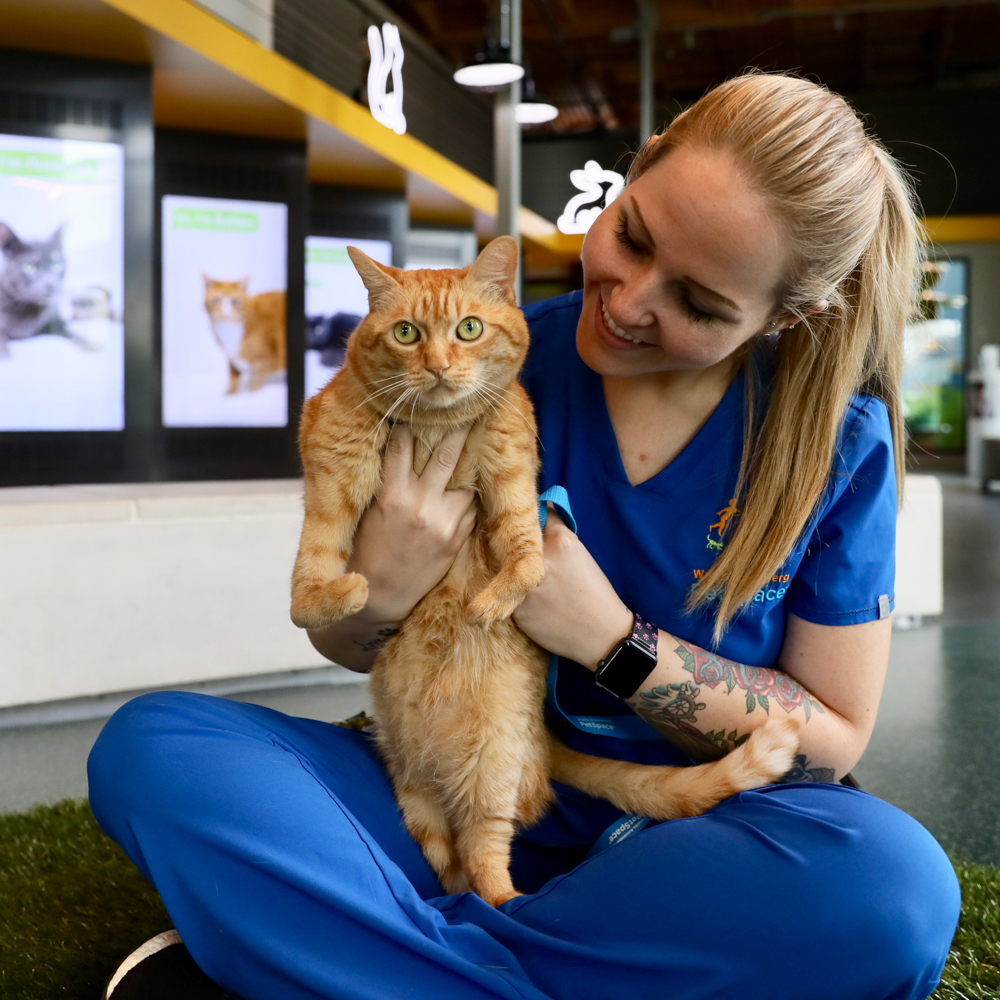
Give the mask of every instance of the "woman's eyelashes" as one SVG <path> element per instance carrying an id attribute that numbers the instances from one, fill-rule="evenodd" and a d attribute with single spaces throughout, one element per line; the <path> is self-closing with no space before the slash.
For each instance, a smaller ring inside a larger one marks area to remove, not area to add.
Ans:
<path id="1" fill-rule="evenodd" d="M 693 302 L 687 290 L 680 291 L 680 303 L 684 311 L 690 320 L 696 323 L 702 323 L 709 322 L 718 318 L 717 316 L 701 309 Z"/>
<path id="2" fill-rule="evenodd" d="M 649 257 L 653 254 L 649 247 L 635 239 L 630 232 L 627 215 L 623 212 L 619 216 L 614 231 L 617 242 L 633 257 Z M 717 315 L 699 308 L 693 301 L 687 288 L 682 286 L 679 292 L 679 300 L 682 309 L 691 321 L 697 323 L 705 323 L 720 319 Z"/>
<path id="3" fill-rule="evenodd" d="M 648 247 L 634 239 L 630 232 L 626 215 L 621 212 L 614 230 L 616 239 L 621 246 L 632 256 L 641 257 L 649 256 L 651 252 Z"/>

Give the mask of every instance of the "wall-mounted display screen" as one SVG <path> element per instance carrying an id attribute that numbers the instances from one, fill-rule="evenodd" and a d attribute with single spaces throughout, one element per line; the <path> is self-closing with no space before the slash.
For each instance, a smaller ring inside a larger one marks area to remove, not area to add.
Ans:
<path id="1" fill-rule="evenodd" d="M 123 243 L 123 146 L 112 143 L 0 135 L 0 431 L 116 431 L 124 428 Z"/>
<path id="2" fill-rule="evenodd" d="M 305 392 L 306 399 L 319 391 L 342 364 L 347 338 L 368 311 L 368 294 L 346 251 L 347 246 L 355 246 L 374 260 L 389 265 L 393 262 L 391 241 L 310 236 L 306 241 L 306 285 L 305 292 L 306 314 Z"/>
<path id="3" fill-rule="evenodd" d="M 965 408 L 964 399 L 965 329 L 967 320 L 966 261 L 924 261 L 919 299 L 920 315 L 906 326 L 904 337 L 904 363 L 902 383 L 903 408 L 908 431 L 914 444 L 932 451 L 959 451 L 965 446 Z"/>
<path id="4" fill-rule="evenodd" d="M 286 427 L 288 404 L 286 371 L 287 205 L 278 203 L 166 195 L 162 199 L 162 418 L 165 427 Z"/>

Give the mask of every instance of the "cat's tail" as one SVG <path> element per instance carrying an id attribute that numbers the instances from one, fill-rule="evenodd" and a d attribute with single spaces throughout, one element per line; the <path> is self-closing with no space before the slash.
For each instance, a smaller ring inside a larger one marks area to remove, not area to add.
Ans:
<path id="1" fill-rule="evenodd" d="M 591 756 L 571 749 L 553 736 L 550 740 L 550 777 L 594 796 L 606 799 L 624 811 L 663 820 L 699 815 L 735 793 L 773 783 L 792 768 L 799 741 L 799 724 L 790 718 L 768 721 L 752 733 L 747 741 L 718 761 L 687 767 L 653 766 Z"/>

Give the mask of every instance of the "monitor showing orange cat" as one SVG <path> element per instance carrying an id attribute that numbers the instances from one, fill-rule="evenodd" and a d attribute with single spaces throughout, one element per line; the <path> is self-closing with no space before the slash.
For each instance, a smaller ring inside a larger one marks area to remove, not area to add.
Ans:
<path id="1" fill-rule="evenodd" d="M 278 203 L 168 195 L 162 198 L 162 351 L 163 420 L 165 427 L 279 427 L 287 425 L 287 205 Z"/>

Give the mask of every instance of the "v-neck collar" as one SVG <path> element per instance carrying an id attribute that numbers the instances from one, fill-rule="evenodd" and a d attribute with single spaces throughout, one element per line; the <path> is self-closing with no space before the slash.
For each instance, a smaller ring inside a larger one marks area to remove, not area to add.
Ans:
<path id="1" fill-rule="evenodd" d="M 723 397 L 704 423 L 687 444 L 659 473 L 634 486 L 627 476 L 608 409 L 601 377 L 584 363 L 578 355 L 576 359 L 583 371 L 583 378 L 591 404 L 592 419 L 587 421 L 595 450 L 610 481 L 617 487 L 658 496 L 663 496 L 682 483 L 700 465 L 710 460 L 711 456 L 722 444 L 728 430 L 742 434 L 742 405 L 744 377 L 742 371 L 738 371 Z"/>

